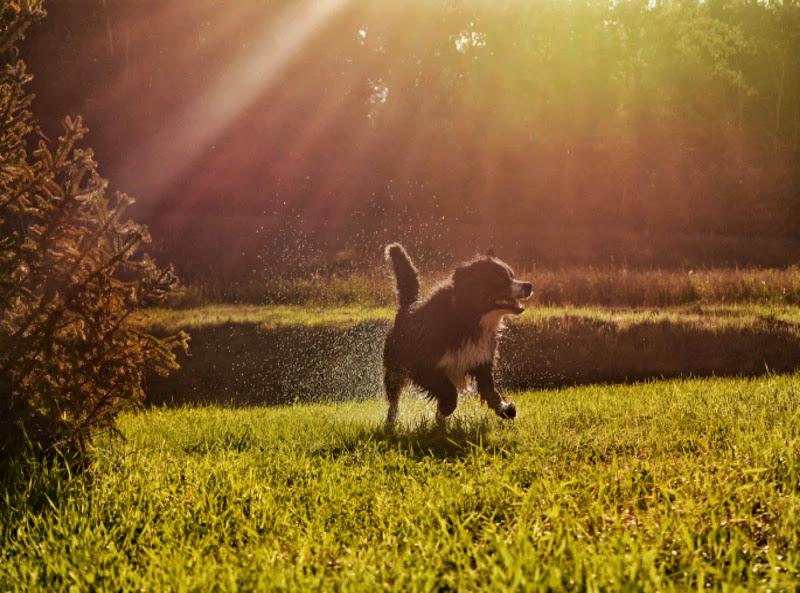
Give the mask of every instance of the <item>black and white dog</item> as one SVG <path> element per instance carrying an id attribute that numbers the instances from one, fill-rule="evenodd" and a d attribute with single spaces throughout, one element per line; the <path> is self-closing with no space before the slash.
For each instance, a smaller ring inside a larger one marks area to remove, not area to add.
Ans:
<path id="1" fill-rule="evenodd" d="M 522 313 L 525 309 L 518 300 L 530 297 L 532 290 L 531 283 L 516 281 L 510 267 L 492 256 L 482 257 L 458 267 L 450 280 L 441 285 L 425 300 L 419 300 L 419 283 L 417 271 L 402 246 L 396 243 L 386 247 L 386 258 L 392 262 L 396 278 L 399 308 L 386 340 L 384 350 L 384 382 L 389 405 L 387 422 L 391 424 L 397 420 L 399 397 L 405 386 L 411 381 L 427 392 L 438 404 L 437 419 L 444 421 L 457 407 L 458 391 L 464 389 L 470 376 L 475 379 L 481 399 L 502 418 L 516 417 L 516 404 L 507 401 L 500 395 L 494 384 L 493 369 L 496 357 L 497 337 L 505 315 Z"/>

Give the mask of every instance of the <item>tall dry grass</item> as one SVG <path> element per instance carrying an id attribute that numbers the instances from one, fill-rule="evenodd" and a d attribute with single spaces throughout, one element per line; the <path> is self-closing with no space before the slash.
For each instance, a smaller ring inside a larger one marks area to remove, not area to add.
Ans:
<path id="1" fill-rule="evenodd" d="M 678 271 L 580 268 L 537 271 L 529 276 L 534 286 L 535 298 L 540 305 L 588 305 L 634 307 L 664 307 L 697 303 L 704 304 L 767 303 L 797 305 L 800 301 L 800 270 L 793 267 L 786 269 L 717 269 Z"/>
<path id="2" fill-rule="evenodd" d="M 800 269 L 794 267 L 783 269 L 727 269 L 670 270 L 586 267 L 523 270 L 516 275 L 532 282 L 534 287 L 532 304 L 557 306 L 664 307 L 692 304 L 718 304 L 761 303 L 795 305 L 800 304 Z M 370 274 L 356 273 L 350 275 L 322 274 L 291 278 L 251 278 L 237 282 L 209 280 L 188 285 L 180 296 L 172 300 L 171 307 L 182 308 L 217 303 L 261 304 L 286 304 L 328 306 L 359 304 L 366 307 L 394 305 L 394 282 L 388 270 L 379 269 Z M 441 278 L 423 278 L 423 290 L 430 290 Z"/>

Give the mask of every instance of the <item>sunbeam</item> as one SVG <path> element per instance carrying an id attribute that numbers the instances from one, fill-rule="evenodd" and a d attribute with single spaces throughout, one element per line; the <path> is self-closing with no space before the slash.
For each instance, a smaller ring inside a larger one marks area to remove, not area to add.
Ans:
<path id="1" fill-rule="evenodd" d="M 790 56 L 800 55 L 792 27 L 797 10 L 787 3 L 716 3 L 519 0 L 454 2 L 359 0 L 209 0 L 144 2 L 77 0 L 51 3 L 47 34 L 33 45 L 33 84 L 46 136 L 59 135 L 58 120 L 66 114 L 83 116 L 104 177 L 139 200 L 130 215 L 149 224 L 165 258 L 185 251 L 187 260 L 225 258 L 224 271 L 233 252 L 244 257 L 248 274 L 258 260 L 279 268 L 283 263 L 267 256 L 267 242 L 282 254 L 289 234 L 299 249 L 334 253 L 351 248 L 379 255 L 378 245 L 407 236 L 436 253 L 496 247 L 558 260 L 603 262 L 616 258 L 681 262 L 725 252 L 729 248 L 695 250 L 696 237 L 711 237 L 725 247 L 728 236 L 741 236 L 740 248 L 748 262 L 793 262 L 798 251 L 781 239 L 793 233 L 800 123 L 800 84 Z M 753 233 L 776 238 L 751 260 Z M 686 251 L 663 250 L 678 234 L 685 237 Z M 220 238 L 214 243 L 194 232 L 197 227 Z M 553 248 L 553 234 L 570 238 Z"/>
<path id="2" fill-rule="evenodd" d="M 238 56 L 171 121 L 158 129 L 130 153 L 113 176 L 123 187 L 132 186 L 138 194 L 158 195 L 179 178 L 214 142 L 229 125 L 277 82 L 287 66 L 320 30 L 348 4 L 349 0 L 310 0 L 297 6 L 289 6 L 279 17 L 271 16 L 263 34 L 244 44 Z M 240 15 L 244 19 L 259 18 L 258 14 L 252 10 Z"/>

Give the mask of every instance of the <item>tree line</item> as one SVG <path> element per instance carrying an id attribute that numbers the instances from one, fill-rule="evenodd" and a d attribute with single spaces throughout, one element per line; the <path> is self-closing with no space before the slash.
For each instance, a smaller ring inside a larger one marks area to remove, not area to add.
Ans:
<path id="1" fill-rule="evenodd" d="M 375 36 L 372 93 L 364 103 L 380 130 L 376 142 L 389 162 L 404 164 L 413 178 L 425 184 L 427 194 L 441 197 L 438 207 L 454 215 L 498 213 L 500 220 L 547 224 L 606 225 L 657 231 L 711 231 L 728 234 L 798 234 L 800 191 L 800 4 L 795 2 L 647 0 L 601 1 L 536 0 L 506 3 L 409 3 L 382 31 L 366 31 L 365 41 Z M 433 29 L 422 42 L 412 33 L 391 34 L 397 22 Z M 405 201 L 411 210 L 431 207 L 416 191 L 408 191 Z M 387 103 L 376 106 L 374 94 L 384 88 L 388 91 Z M 387 164 L 390 179 L 401 177 Z M 361 68 L 359 61 L 347 58 L 353 68 Z"/>
<path id="2" fill-rule="evenodd" d="M 486 242 L 522 244 L 537 236 L 570 252 L 574 235 L 591 237 L 586 250 L 625 234 L 659 237 L 667 252 L 670 238 L 678 235 L 800 240 L 800 2 L 790 1 L 726 0 L 537 0 L 504 2 L 415 0 L 399 3 L 352 0 L 317 30 L 255 102 L 226 127 L 196 162 L 159 195 L 137 197 L 153 206 L 144 216 L 180 268 L 207 261 L 212 274 L 231 269 L 230 258 L 241 257 L 241 268 L 280 267 L 298 252 L 340 253 L 350 248 L 379 254 L 378 245 L 399 237 L 439 253 L 455 235 Z M 151 7 L 110 0 L 102 3 L 112 24 L 149 17 L 154 31 L 144 52 L 116 41 L 99 59 L 104 66 L 85 66 L 81 89 L 130 68 L 168 86 L 172 103 L 187 102 L 228 66 L 233 52 L 247 46 L 260 29 L 271 30 L 296 2 L 253 4 L 249 29 L 230 27 L 227 37 L 213 45 L 205 16 L 221 10 L 210 0 L 181 15 L 180 26 L 155 17 Z M 206 241 L 196 241 L 197 220 L 186 223 L 188 214 L 204 216 Z M 115 103 L 104 108 L 119 122 L 125 122 L 127 105 Z M 180 71 L 169 62 L 182 47 L 197 54 L 182 57 Z"/>

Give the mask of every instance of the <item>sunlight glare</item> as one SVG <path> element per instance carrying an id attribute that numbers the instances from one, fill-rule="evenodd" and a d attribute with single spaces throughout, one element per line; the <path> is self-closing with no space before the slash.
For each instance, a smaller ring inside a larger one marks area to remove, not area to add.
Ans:
<path id="1" fill-rule="evenodd" d="M 349 0 L 311 0 L 288 9 L 282 18 L 278 19 L 258 38 L 248 48 L 205 92 L 186 107 L 180 117 L 150 137 L 129 160 L 128 168 L 148 172 L 147 179 L 137 178 L 137 191 L 145 195 L 158 195 L 191 166 L 202 153 L 213 146 L 216 138 L 242 113 L 257 101 L 258 97 L 275 84 L 283 71 L 314 35 L 345 7 Z"/>

